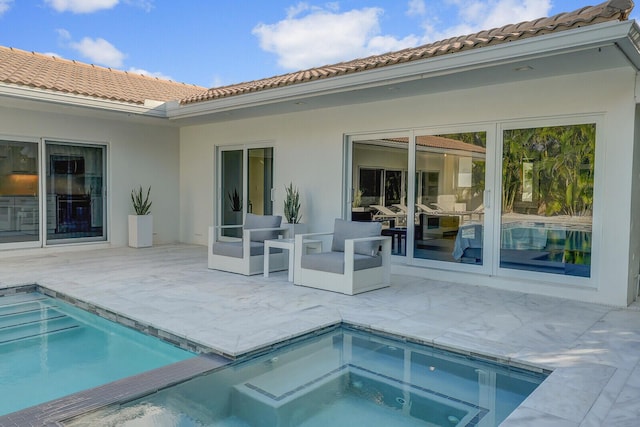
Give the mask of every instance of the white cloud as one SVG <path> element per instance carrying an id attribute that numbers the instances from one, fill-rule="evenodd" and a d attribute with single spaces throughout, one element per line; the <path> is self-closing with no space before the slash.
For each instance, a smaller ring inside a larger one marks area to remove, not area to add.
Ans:
<path id="1" fill-rule="evenodd" d="M 55 30 L 61 42 L 63 43 L 67 42 L 71 40 L 71 35 L 69 31 L 65 29 L 57 29 Z"/>
<path id="2" fill-rule="evenodd" d="M 426 13 L 426 6 L 424 0 L 411 0 L 408 2 L 408 6 L 407 15 L 412 16 L 424 16 Z"/>
<path id="3" fill-rule="evenodd" d="M 144 11 L 149 12 L 154 8 L 153 0 L 124 0 L 124 1 L 127 5 L 137 7 L 144 10 Z"/>
<path id="4" fill-rule="evenodd" d="M 83 56 L 87 58 L 94 63 L 109 67 L 118 68 L 122 67 L 124 61 L 125 55 L 107 41 L 101 38 L 93 39 L 86 37 L 79 42 L 73 42 L 69 45 Z"/>
<path id="5" fill-rule="evenodd" d="M 171 77 L 160 72 L 150 72 L 146 70 L 138 68 L 132 67 L 130 68 L 129 68 L 128 72 L 134 74 L 140 74 L 145 76 L 157 78 L 167 80 L 173 80 Z"/>
<path id="6" fill-rule="evenodd" d="M 14 1 L 12 0 L 0 0 L 0 16 L 1 16 L 7 11 L 8 11 L 11 6 L 11 3 Z"/>
<path id="7" fill-rule="evenodd" d="M 45 3 L 49 4 L 53 9 L 59 12 L 86 13 L 92 13 L 100 10 L 113 8 L 118 4 L 119 0 L 45 0 Z"/>
<path id="8" fill-rule="evenodd" d="M 261 49 L 278 55 L 278 65 L 289 70 L 298 70 L 386 52 L 415 45 L 417 38 L 412 36 L 400 39 L 390 36 L 380 35 L 379 17 L 384 13 L 381 8 L 370 8 L 356 9 L 341 13 L 337 11 L 337 4 L 333 3 L 323 8 L 309 6 L 305 3 L 299 3 L 287 11 L 287 18 L 275 24 L 259 24 L 252 31 L 259 38 Z"/>
<path id="9" fill-rule="evenodd" d="M 445 27 L 435 18 L 427 18 L 423 24 L 425 31 L 424 42 L 430 42 L 503 26 L 508 24 L 535 19 L 540 17 L 547 16 L 551 10 L 552 4 L 551 0 L 446 0 L 446 4 L 449 9 L 447 13 L 456 17 L 451 20 L 457 24 Z M 436 16 L 439 14 L 426 12 L 425 16 Z"/>

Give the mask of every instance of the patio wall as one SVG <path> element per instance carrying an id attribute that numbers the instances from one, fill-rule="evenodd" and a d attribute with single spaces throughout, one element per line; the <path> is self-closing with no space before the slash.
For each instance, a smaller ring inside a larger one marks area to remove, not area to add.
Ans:
<path id="1" fill-rule="evenodd" d="M 214 217 L 214 146 L 219 145 L 250 144 L 265 141 L 273 142 L 275 147 L 275 213 L 281 213 L 286 184 L 292 181 L 301 191 L 304 221 L 312 231 L 331 230 L 333 219 L 341 215 L 343 195 L 343 142 L 345 134 L 422 127 L 486 123 L 587 114 L 601 115 L 598 131 L 596 166 L 596 201 L 594 217 L 594 238 L 601 243 L 594 250 L 592 273 L 594 287 L 562 285 L 538 281 L 501 278 L 449 271 L 394 265 L 395 270 L 452 281 L 477 284 L 623 306 L 628 304 L 633 297 L 638 269 L 638 237 L 630 238 L 635 103 L 634 96 L 635 73 L 630 68 L 541 79 L 422 96 L 404 97 L 381 102 L 353 105 L 243 120 L 229 120 L 222 123 L 184 127 L 180 130 L 180 241 L 206 245 L 206 231 Z M 401 96 L 389 90 L 389 96 Z M 490 188 L 493 194 L 500 189 Z"/>
<path id="2" fill-rule="evenodd" d="M 179 146 L 178 142 L 179 132 L 177 128 L 166 126 L 165 122 L 158 120 L 148 120 L 148 124 L 132 123 L 124 114 L 120 115 L 110 114 L 113 118 L 108 119 L 92 117 L 91 113 L 84 113 L 80 116 L 71 114 L 74 109 L 69 109 L 70 114 L 60 114 L 61 107 L 53 107 L 51 111 L 31 111 L 15 108 L 7 108 L 0 106 L 0 137 L 7 138 L 18 136 L 33 138 L 52 138 L 56 140 L 108 144 L 108 198 L 108 234 L 112 244 L 120 246 L 128 245 L 127 217 L 132 211 L 130 196 L 131 190 L 139 185 L 152 186 L 152 213 L 154 217 L 154 244 L 178 242 L 179 236 L 179 196 L 178 192 L 179 172 Z"/>

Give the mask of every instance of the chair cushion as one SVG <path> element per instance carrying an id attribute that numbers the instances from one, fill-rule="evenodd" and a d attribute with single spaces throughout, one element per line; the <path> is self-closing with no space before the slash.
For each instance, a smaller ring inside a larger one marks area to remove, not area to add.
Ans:
<path id="1" fill-rule="evenodd" d="M 243 258 L 243 250 L 242 241 L 236 242 L 217 242 L 212 245 L 212 254 L 218 255 L 239 258 Z M 259 242 L 250 242 L 250 256 L 256 256 L 264 254 L 264 244 Z"/>
<path id="2" fill-rule="evenodd" d="M 347 239 L 370 237 L 377 237 L 381 235 L 381 222 L 361 222 L 347 221 L 337 218 L 335 218 L 334 231 L 331 251 L 344 252 L 345 245 L 344 242 Z M 364 255 L 373 256 L 377 254 L 380 243 L 379 241 L 356 243 L 354 249 L 355 253 Z"/>
<path id="3" fill-rule="evenodd" d="M 305 255 L 301 256 L 301 266 L 302 268 L 322 271 L 339 274 L 344 274 L 344 252 L 324 252 Z M 358 254 L 354 254 L 354 271 L 355 271 L 378 267 L 382 266 L 382 256 L 370 256 Z"/>
<path id="4" fill-rule="evenodd" d="M 247 213 L 245 218 L 244 229 L 280 228 L 282 219 L 282 216 L 262 215 L 258 215 Z M 264 240 L 273 239 L 278 239 L 279 231 L 266 231 L 262 232 L 251 233 L 251 242 L 264 242 Z"/>

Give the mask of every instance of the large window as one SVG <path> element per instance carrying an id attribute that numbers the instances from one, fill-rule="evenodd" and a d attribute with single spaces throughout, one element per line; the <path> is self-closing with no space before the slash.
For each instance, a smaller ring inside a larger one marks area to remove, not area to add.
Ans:
<path id="1" fill-rule="evenodd" d="M 457 133 L 453 127 L 444 132 L 412 130 L 393 135 L 351 137 L 351 219 L 361 221 L 378 221 L 382 223 L 382 234 L 393 237 L 392 254 L 410 257 L 415 265 L 506 276 L 534 276 L 545 273 L 544 279 L 563 283 L 568 280 L 559 276 L 592 277 L 591 267 L 596 124 L 589 123 L 538 127 L 510 125 L 502 128 L 502 136 L 493 132 L 500 126 L 486 126 L 481 129 L 465 128 Z"/>
<path id="2" fill-rule="evenodd" d="M 506 130 L 503 134 L 501 236 L 500 253 L 500 266 L 504 268 L 535 271 L 586 277 L 590 276 L 596 126 L 592 124 Z"/>

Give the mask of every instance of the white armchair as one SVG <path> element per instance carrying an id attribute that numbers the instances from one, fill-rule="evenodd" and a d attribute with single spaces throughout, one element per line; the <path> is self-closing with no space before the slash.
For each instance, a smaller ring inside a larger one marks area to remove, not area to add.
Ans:
<path id="1" fill-rule="evenodd" d="M 264 240 L 271 239 L 276 239 L 280 236 L 287 237 L 288 229 L 281 226 L 281 216 L 257 215 L 247 213 L 244 225 L 221 226 L 209 227 L 208 250 L 208 268 L 247 275 L 261 274 L 263 270 L 264 258 Z M 270 271 L 279 271 L 287 268 L 287 259 L 282 250 L 276 249 L 271 252 L 269 261 Z M 242 238 L 225 238 L 228 240 L 218 240 L 221 229 L 229 229 L 232 228 L 242 228 Z"/>
<path id="2" fill-rule="evenodd" d="M 334 232 L 303 234 L 295 236 L 295 263 L 294 284 L 352 295 L 389 286 L 390 280 L 391 236 L 380 236 L 381 226 L 380 222 L 355 222 L 335 219 Z M 312 239 L 333 234 L 331 251 L 325 251 L 307 254 L 304 248 L 305 240 Z"/>

